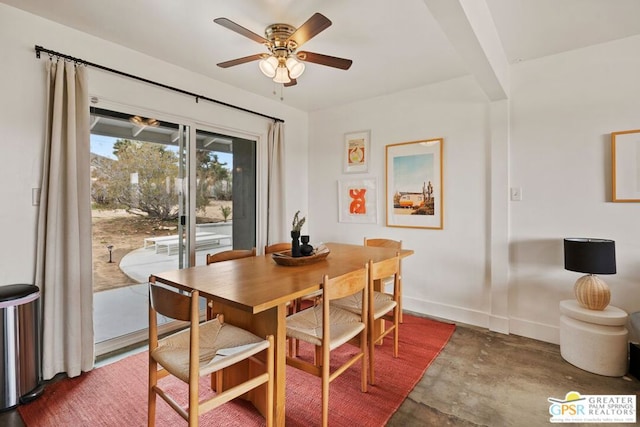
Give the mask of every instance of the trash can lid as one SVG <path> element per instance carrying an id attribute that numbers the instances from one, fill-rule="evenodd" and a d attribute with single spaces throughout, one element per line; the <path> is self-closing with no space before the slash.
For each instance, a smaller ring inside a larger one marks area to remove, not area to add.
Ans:
<path id="1" fill-rule="evenodd" d="M 9 301 L 25 297 L 32 294 L 40 292 L 38 286 L 27 284 L 14 284 L 12 285 L 0 286 L 0 302 Z"/>

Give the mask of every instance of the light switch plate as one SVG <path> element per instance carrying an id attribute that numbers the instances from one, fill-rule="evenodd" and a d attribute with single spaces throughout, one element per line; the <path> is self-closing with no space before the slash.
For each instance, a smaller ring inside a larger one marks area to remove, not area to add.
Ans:
<path id="1" fill-rule="evenodd" d="M 519 187 L 511 187 L 510 192 L 510 197 L 511 201 L 521 201 L 522 199 L 522 189 Z"/>

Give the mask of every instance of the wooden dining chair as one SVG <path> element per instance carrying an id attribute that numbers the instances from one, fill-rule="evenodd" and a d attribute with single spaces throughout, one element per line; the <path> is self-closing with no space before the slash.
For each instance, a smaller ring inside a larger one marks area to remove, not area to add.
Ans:
<path id="1" fill-rule="evenodd" d="M 375 345 L 393 331 L 393 357 L 398 358 L 399 336 L 399 306 L 398 302 L 399 272 L 400 257 L 397 253 L 395 257 L 374 263 L 371 259 L 368 264 L 369 275 L 368 279 L 369 301 L 368 311 L 369 379 L 371 385 L 375 384 L 375 372 L 374 367 Z M 359 294 L 355 294 L 335 300 L 331 304 L 357 314 L 362 313 L 363 301 Z M 390 278 L 394 285 L 392 294 L 386 293 L 384 289 L 375 291 L 375 281 Z M 388 321 L 390 325 L 378 323 Z"/>
<path id="2" fill-rule="evenodd" d="M 264 390 L 267 411 L 265 415 L 267 426 L 272 426 L 273 420 L 274 337 L 270 335 L 263 339 L 247 331 L 224 322 L 223 316 L 199 323 L 199 291 L 193 291 L 188 295 L 157 285 L 153 276 L 149 285 L 149 371 L 148 394 L 148 426 L 155 426 L 156 404 L 156 396 L 160 396 L 183 418 L 187 421 L 190 427 L 198 425 L 198 416 L 248 392 L 262 386 Z M 213 397 L 199 402 L 199 377 L 219 373 L 225 368 L 247 360 L 259 367 L 246 370 L 255 374 L 246 380 L 223 391 L 219 389 Z M 177 402 L 174 396 L 170 395 L 159 380 L 171 374 L 188 384 L 188 404 L 185 408 Z M 189 327 L 162 339 L 158 337 L 157 314 L 177 320 L 189 322 Z"/>
<path id="3" fill-rule="evenodd" d="M 207 254 L 206 259 L 206 264 L 209 265 L 213 263 L 218 262 L 249 257 L 256 255 L 256 249 L 255 247 L 251 249 L 239 249 L 227 250 L 211 254 Z"/>
<path id="4" fill-rule="evenodd" d="M 278 242 L 280 243 L 275 243 L 270 245 L 266 245 L 264 249 L 265 254 L 270 254 L 276 252 L 281 252 L 289 250 L 291 250 L 292 246 L 293 245 L 289 242 Z"/>
<path id="5" fill-rule="evenodd" d="M 243 249 L 227 250 L 220 252 L 211 254 L 207 254 L 206 259 L 206 264 L 209 265 L 213 263 L 231 260 L 244 258 L 251 257 L 256 255 L 256 251 L 255 247 L 248 250 Z M 215 316 L 213 305 L 213 301 L 207 301 L 206 313 L 206 317 L 208 320 L 214 318 Z"/>
<path id="6" fill-rule="evenodd" d="M 390 248 L 400 250 L 402 249 L 402 240 L 397 240 L 382 238 L 368 238 L 364 237 L 364 246 L 381 247 Z M 398 275 L 399 285 L 399 294 L 398 303 L 400 315 L 399 316 L 399 322 L 403 323 L 402 296 L 402 275 L 400 271 Z M 390 278 L 386 280 L 383 280 L 381 285 L 386 287 L 391 285 L 391 280 Z M 400 269 L 401 271 L 401 263 L 400 265 Z"/>
<path id="7" fill-rule="evenodd" d="M 322 426 L 328 426 L 329 390 L 330 382 L 360 360 L 362 364 L 361 383 L 361 392 L 367 392 L 367 349 L 368 265 L 363 268 L 334 278 L 323 276 L 322 291 L 322 303 L 300 311 L 286 318 L 286 336 L 314 345 L 314 355 L 313 362 L 296 357 L 287 356 L 287 364 L 291 366 L 321 378 L 322 396 Z M 356 337 L 359 338 L 360 347 L 358 351 L 340 366 L 331 371 L 330 366 L 330 352 Z M 363 311 L 358 315 L 351 312 L 332 305 L 331 301 L 354 294 L 361 294 L 361 299 L 365 302 Z"/>

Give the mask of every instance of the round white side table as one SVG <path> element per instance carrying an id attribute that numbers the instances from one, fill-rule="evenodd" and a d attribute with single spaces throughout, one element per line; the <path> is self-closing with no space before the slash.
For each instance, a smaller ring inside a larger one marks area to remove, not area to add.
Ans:
<path id="1" fill-rule="evenodd" d="M 584 308 L 575 300 L 565 300 L 560 302 L 560 344 L 561 356 L 567 361 L 577 367 L 590 372 L 606 376 L 619 377 L 626 374 L 628 362 L 628 332 L 626 326 L 628 315 L 624 310 L 610 305 L 601 311 Z"/>

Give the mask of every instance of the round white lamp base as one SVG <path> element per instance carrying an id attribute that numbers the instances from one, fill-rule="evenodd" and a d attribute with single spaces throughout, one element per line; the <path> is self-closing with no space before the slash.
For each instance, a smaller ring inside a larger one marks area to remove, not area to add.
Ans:
<path id="1" fill-rule="evenodd" d="M 628 366 L 628 332 L 625 327 L 628 316 L 626 312 L 616 307 L 610 306 L 603 310 L 590 310 L 583 307 L 574 300 L 566 300 L 560 302 L 560 310 L 562 314 L 560 321 L 560 342 L 561 356 L 567 361 L 577 367 L 593 373 L 606 376 L 619 377 L 626 374 Z"/>

